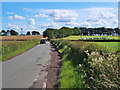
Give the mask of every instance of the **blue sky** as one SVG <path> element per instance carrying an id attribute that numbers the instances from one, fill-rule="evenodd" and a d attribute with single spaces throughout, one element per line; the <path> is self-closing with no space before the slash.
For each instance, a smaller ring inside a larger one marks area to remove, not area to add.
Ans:
<path id="1" fill-rule="evenodd" d="M 84 26 L 82 27 L 110 27 L 114 28 L 117 27 L 118 21 L 118 17 L 117 13 L 118 9 L 118 3 L 116 2 L 2 2 L 2 29 L 13 29 L 19 32 L 20 32 L 20 28 L 23 28 L 25 34 L 28 31 L 36 30 L 41 32 L 41 33 L 47 28 L 59 28 L 63 26 L 73 27 L 77 26 L 78 27 Z"/>

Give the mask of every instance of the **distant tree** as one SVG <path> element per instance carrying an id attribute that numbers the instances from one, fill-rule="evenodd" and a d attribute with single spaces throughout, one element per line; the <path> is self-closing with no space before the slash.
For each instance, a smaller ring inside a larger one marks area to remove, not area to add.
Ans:
<path id="1" fill-rule="evenodd" d="M 2 36 L 6 36 L 7 34 L 8 33 L 4 30 L 2 30 L 1 33 Z"/>
<path id="2" fill-rule="evenodd" d="M 26 34 L 27 35 L 31 35 L 29 30 Z"/>
<path id="3" fill-rule="evenodd" d="M 18 35 L 18 32 L 14 31 L 16 30 L 11 30 L 10 33 L 12 35 Z"/>
<path id="4" fill-rule="evenodd" d="M 39 35 L 41 34 L 37 31 L 32 31 L 32 35 Z"/>

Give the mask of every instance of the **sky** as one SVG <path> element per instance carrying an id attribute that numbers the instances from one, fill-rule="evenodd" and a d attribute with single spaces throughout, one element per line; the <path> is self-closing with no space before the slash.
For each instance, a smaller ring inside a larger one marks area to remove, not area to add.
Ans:
<path id="1" fill-rule="evenodd" d="M 118 27 L 118 3 L 116 2 L 2 2 L 2 29 L 6 30 L 11 29 L 13 29 L 20 33 L 22 28 L 24 33 L 28 32 L 26 31 L 31 31 L 35 30 L 40 32 L 41 33 L 47 28 L 61 28 L 62 26 L 73 27 L 101 27 L 114 28 Z"/>

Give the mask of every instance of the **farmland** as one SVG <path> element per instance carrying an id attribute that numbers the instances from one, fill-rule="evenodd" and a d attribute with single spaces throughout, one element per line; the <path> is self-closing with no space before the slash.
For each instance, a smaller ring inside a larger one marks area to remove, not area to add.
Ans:
<path id="1" fill-rule="evenodd" d="M 120 42 L 94 42 L 96 43 L 109 49 L 108 50 L 112 51 L 110 52 L 114 51 L 113 52 L 118 50 L 120 48 L 118 48 L 120 44 Z"/>
<path id="2" fill-rule="evenodd" d="M 26 36 L 23 35 L 21 36 L 1 36 L 0 40 L 19 40 L 26 39 L 24 40 L 35 39 L 40 39 L 44 37 L 41 35 L 24 35 Z"/>
<path id="3" fill-rule="evenodd" d="M 70 40 L 79 40 L 79 38 L 90 38 L 95 37 L 93 38 L 102 37 L 108 37 L 110 39 L 120 40 L 120 36 L 71 36 L 67 37 L 61 39 Z"/>

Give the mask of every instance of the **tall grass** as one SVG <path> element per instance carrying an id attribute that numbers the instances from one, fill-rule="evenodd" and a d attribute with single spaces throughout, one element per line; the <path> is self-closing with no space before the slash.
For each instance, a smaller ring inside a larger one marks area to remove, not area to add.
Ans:
<path id="1" fill-rule="evenodd" d="M 120 88 L 120 82 L 119 84 L 120 79 L 118 75 L 118 64 L 119 59 L 117 55 L 112 53 L 104 47 L 94 43 L 82 42 L 75 42 L 57 41 L 52 41 L 52 42 L 56 47 L 60 53 L 61 57 L 62 57 L 63 63 L 60 71 L 59 80 L 59 87 L 62 88 L 83 88 L 96 89 L 103 88 L 101 89 L 109 88 L 116 89 Z"/>
<path id="2" fill-rule="evenodd" d="M 38 43 L 38 40 L 28 40 L 26 41 L 3 41 L 2 44 L 2 61 L 4 61 L 10 57 L 20 53 L 21 52 L 28 49 L 29 48 L 33 46 Z"/>

